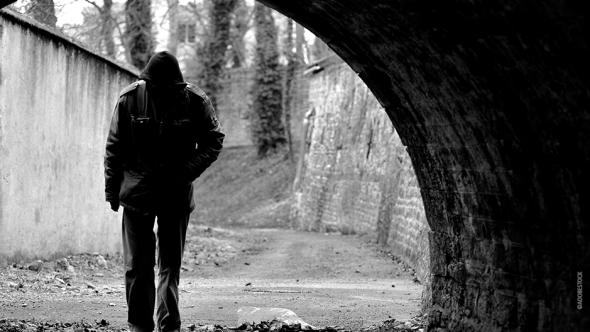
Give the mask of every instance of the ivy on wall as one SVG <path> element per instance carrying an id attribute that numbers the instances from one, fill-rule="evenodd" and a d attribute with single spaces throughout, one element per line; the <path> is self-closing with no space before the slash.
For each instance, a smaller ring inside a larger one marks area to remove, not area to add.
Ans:
<path id="1" fill-rule="evenodd" d="M 279 54 L 277 42 L 277 29 L 269 8 L 257 2 L 255 6 L 255 30 L 256 42 L 254 83 L 251 91 L 253 102 L 250 123 L 254 144 L 256 145 L 259 157 L 263 157 L 277 150 L 287 142 L 285 135 L 282 113 L 282 78 L 279 61 Z"/>

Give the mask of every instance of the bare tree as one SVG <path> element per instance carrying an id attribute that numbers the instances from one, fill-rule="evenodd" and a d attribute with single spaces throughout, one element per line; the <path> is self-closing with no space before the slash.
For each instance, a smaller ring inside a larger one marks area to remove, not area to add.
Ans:
<path id="1" fill-rule="evenodd" d="M 92 6 L 86 7 L 82 10 L 83 24 L 64 24 L 59 28 L 66 34 L 100 53 L 114 58 L 118 58 L 123 54 L 126 62 L 131 63 L 131 59 L 128 55 L 127 46 L 124 40 L 124 13 L 121 6 L 117 6 L 112 0 L 103 0 L 102 6 L 93 0 L 84 0 Z"/>
<path id="2" fill-rule="evenodd" d="M 26 8 L 26 13 L 35 19 L 35 20 L 44 24 L 55 28 L 56 26 L 57 18 L 55 12 L 55 6 L 53 0 L 31 0 Z"/>
<path id="3" fill-rule="evenodd" d="M 112 16 L 112 10 L 113 0 L 104 0 L 102 10 L 100 11 L 101 17 L 101 36 L 102 42 L 104 46 L 106 55 L 114 58 L 116 54 L 115 51 L 115 44 L 113 34 L 115 26 L 115 22 Z"/>
<path id="4" fill-rule="evenodd" d="M 178 47 L 178 42 L 179 38 L 178 33 L 178 26 L 179 22 L 178 18 L 179 10 L 179 0 L 167 0 L 168 10 L 169 35 L 167 43 L 167 48 L 170 53 L 176 55 Z"/>
<path id="5" fill-rule="evenodd" d="M 153 53 L 154 46 L 152 30 L 151 0 L 127 0 L 125 6 L 125 21 L 126 23 L 125 38 L 132 64 L 138 68 L 144 68 Z"/>
<path id="6" fill-rule="evenodd" d="M 115 57 L 116 55 L 115 45 L 114 38 L 114 33 L 116 22 L 113 16 L 112 10 L 113 4 L 113 0 L 103 0 L 103 6 L 98 5 L 97 3 L 91 0 L 84 0 L 90 4 L 96 9 L 98 13 L 99 19 L 98 26 L 99 24 L 100 35 L 98 41 L 98 45 L 95 45 L 95 48 L 101 51 L 102 53 L 111 57 Z"/>

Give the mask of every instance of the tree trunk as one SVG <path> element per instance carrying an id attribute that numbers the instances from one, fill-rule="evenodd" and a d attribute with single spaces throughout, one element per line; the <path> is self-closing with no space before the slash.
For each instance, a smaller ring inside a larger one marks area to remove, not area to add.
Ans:
<path id="1" fill-rule="evenodd" d="M 230 38 L 230 31 L 231 15 L 237 4 L 238 0 L 213 0 L 210 7 L 209 16 L 210 25 L 209 32 L 202 58 L 201 84 L 204 91 L 206 92 L 215 108 L 217 107 L 217 95 L 220 89 L 220 79 L 226 59 L 225 55 L 227 50 Z"/>
<path id="2" fill-rule="evenodd" d="M 176 55 L 178 47 L 178 23 L 179 1 L 177 0 L 167 0 L 168 10 L 169 34 L 167 45 L 168 50 L 171 54 Z"/>
<path id="3" fill-rule="evenodd" d="M 100 13 L 101 15 L 101 34 L 103 41 L 105 54 L 113 58 L 116 56 L 115 44 L 113 35 L 114 33 L 115 24 L 114 19 L 112 15 L 112 0 L 104 0 L 102 9 Z"/>
<path id="4" fill-rule="evenodd" d="M 256 1 L 255 8 L 255 25 L 256 47 L 255 70 L 255 79 L 252 90 L 253 104 L 253 111 L 250 123 L 259 158 L 279 149 L 286 142 L 285 135 L 285 129 L 282 120 L 282 93 L 281 74 L 278 61 L 277 30 L 270 9 Z"/>
<path id="5" fill-rule="evenodd" d="M 126 41 L 129 48 L 129 54 L 133 65 L 140 69 L 144 68 L 153 53 L 153 38 L 152 31 L 151 0 L 127 0 L 125 7 L 126 21 Z"/>

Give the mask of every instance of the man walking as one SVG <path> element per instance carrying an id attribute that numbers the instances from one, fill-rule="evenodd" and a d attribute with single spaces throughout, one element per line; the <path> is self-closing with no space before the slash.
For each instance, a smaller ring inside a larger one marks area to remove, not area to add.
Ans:
<path id="1" fill-rule="evenodd" d="M 222 147 L 224 135 L 221 131 L 212 106 L 206 95 L 195 86 L 185 83 L 176 58 L 167 52 L 159 52 L 152 57 L 137 81 L 123 90 L 114 111 L 106 144 L 105 165 L 106 199 L 114 211 L 123 206 L 122 238 L 124 251 L 126 296 L 128 308 L 128 321 L 131 331 L 152 331 L 154 327 L 153 313 L 156 300 L 154 277 L 156 238 L 158 247 L 157 325 L 158 331 L 179 331 L 181 324 L 178 305 L 179 274 L 190 212 L 194 209 L 192 182 L 216 159 Z M 158 230 L 154 235 L 153 228 L 157 216 Z"/>

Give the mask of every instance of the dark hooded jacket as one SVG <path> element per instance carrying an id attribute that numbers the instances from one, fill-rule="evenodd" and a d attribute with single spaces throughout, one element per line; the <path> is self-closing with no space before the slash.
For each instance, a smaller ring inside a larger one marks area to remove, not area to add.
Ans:
<path id="1" fill-rule="evenodd" d="M 140 76 L 140 80 L 131 84 L 122 91 L 114 111 L 106 144 L 105 163 L 105 182 L 106 200 L 110 202 L 118 202 L 125 207 L 142 212 L 154 212 L 159 209 L 194 209 L 192 196 L 193 188 L 192 183 L 217 157 L 221 150 L 224 137 L 209 99 L 200 89 L 184 81 L 176 58 L 167 52 L 160 52 L 153 56 Z"/>

